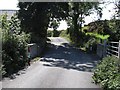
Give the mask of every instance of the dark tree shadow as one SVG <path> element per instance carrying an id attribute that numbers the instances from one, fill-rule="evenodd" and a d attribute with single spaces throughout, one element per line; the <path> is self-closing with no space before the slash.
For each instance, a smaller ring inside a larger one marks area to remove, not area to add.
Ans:
<path id="1" fill-rule="evenodd" d="M 46 62 L 48 62 L 48 64 L 43 64 L 44 66 L 55 67 L 59 67 L 67 69 L 72 69 L 80 71 L 92 72 L 96 65 L 99 61 L 100 57 L 99 59 L 97 56 L 93 54 L 89 54 L 74 47 L 66 43 L 64 43 L 60 46 L 59 46 L 52 44 L 48 43 L 50 44 L 47 44 L 48 51 L 45 54 L 41 59 L 41 61 Z"/>

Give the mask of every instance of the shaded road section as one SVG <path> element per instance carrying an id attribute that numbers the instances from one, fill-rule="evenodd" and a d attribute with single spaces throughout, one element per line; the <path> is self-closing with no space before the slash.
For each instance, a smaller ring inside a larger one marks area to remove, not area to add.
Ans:
<path id="1" fill-rule="evenodd" d="M 92 83 L 92 78 L 93 70 L 98 62 L 99 62 L 99 58 L 97 56 L 90 54 L 88 54 L 70 45 L 69 42 L 62 38 L 58 37 L 54 38 L 52 37 L 50 38 L 51 42 L 52 43 L 48 43 L 45 55 L 41 58 L 41 60 L 34 63 L 28 68 L 19 72 L 23 74 L 17 74 L 15 79 L 13 79 L 5 78 L 3 81 L 3 88 L 99 88 L 99 86 Z"/>

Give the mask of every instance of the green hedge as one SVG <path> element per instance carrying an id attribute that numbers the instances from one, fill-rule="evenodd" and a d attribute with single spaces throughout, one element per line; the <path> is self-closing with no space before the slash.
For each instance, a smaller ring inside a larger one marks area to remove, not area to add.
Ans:
<path id="1" fill-rule="evenodd" d="M 17 35 L 7 33 L 9 32 L 4 32 L 7 30 L 4 30 L 2 43 L 2 59 L 4 67 L 6 72 L 10 74 L 10 73 L 14 73 L 13 72 L 18 70 L 19 69 L 20 69 L 25 66 L 25 64 L 27 61 L 27 51 L 26 53 L 27 49 L 27 42 L 25 40 L 25 34 L 21 33 L 23 34 Z"/>
<path id="2" fill-rule="evenodd" d="M 104 89 L 105 90 L 120 90 L 120 59 L 117 58 L 113 56 L 109 56 L 104 58 L 103 59 L 97 67 L 95 71 L 94 72 L 93 79 L 95 82 L 96 83 L 100 84 Z"/>
<path id="3" fill-rule="evenodd" d="M 1 17 L 2 23 L 2 27 L 0 27 L 2 31 L 2 63 L 3 61 L 2 65 L 3 63 L 2 67 L 4 71 L 1 72 L 6 72 L 6 74 L 11 74 L 17 71 L 25 66 L 27 61 L 27 44 L 29 41 L 30 36 L 29 34 L 25 34 L 25 33 L 21 31 L 20 25 L 20 21 L 17 18 L 17 16 L 13 16 L 10 21 L 9 19 L 8 21 L 7 16 L 7 15 L 2 15 Z M 3 73 L 4 76 L 5 73 Z"/>

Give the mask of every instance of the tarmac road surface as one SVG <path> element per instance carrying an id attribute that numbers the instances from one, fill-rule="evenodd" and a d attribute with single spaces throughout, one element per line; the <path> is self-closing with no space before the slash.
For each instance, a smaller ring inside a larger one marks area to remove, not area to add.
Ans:
<path id="1" fill-rule="evenodd" d="M 74 47 L 69 45 L 69 42 L 64 39 L 60 37 L 51 37 L 51 43 L 48 44 L 48 47 L 46 52 L 44 56 L 38 61 L 32 64 L 26 69 L 19 71 L 17 75 L 16 74 L 14 79 L 5 78 L 2 82 L 2 87 L 4 88 L 101 88 L 93 83 L 92 82 L 92 76 L 93 72 L 92 71 L 96 65 L 98 63 L 99 59 L 97 56 L 90 54 L 84 52 Z M 99 89 L 95 89 L 97 90 Z"/>

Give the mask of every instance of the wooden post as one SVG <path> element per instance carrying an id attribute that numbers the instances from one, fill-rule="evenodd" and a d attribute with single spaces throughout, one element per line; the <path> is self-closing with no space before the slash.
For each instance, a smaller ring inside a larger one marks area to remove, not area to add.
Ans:
<path id="1" fill-rule="evenodd" d="M 120 41 L 119 39 L 118 50 L 118 58 L 120 58 Z"/>

